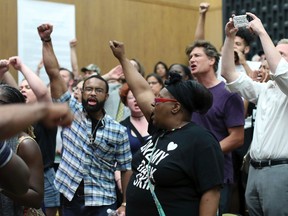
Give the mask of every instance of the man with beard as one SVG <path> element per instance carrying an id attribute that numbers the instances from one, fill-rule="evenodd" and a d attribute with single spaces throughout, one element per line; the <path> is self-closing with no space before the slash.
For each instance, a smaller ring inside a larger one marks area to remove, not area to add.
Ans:
<path id="1" fill-rule="evenodd" d="M 53 26 L 49 24 L 44 24 L 38 27 L 38 33 L 43 43 L 43 57 L 44 65 L 51 83 L 51 93 L 52 97 L 60 102 L 69 102 L 69 106 L 75 117 L 71 127 L 63 129 L 63 142 L 62 159 L 56 174 L 55 185 L 58 190 L 64 195 L 62 212 L 64 216 L 92 215 L 101 216 L 107 215 L 107 209 L 116 209 L 116 193 L 114 175 L 114 170 L 120 170 L 123 190 L 123 202 L 117 212 L 124 214 L 126 205 L 125 190 L 131 175 L 131 160 L 132 158 L 126 128 L 115 121 L 111 117 L 105 113 L 104 104 L 108 97 L 109 86 L 107 82 L 100 75 L 92 75 L 86 78 L 83 83 L 82 98 L 82 104 L 77 101 L 69 92 L 59 73 L 59 69 L 58 62 L 54 53 L 51 38 Z"/>

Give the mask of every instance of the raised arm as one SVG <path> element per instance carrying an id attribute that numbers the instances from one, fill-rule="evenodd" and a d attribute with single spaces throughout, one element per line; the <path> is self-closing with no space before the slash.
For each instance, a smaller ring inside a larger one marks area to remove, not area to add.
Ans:
<path id="1" fill-rule="evenodd" d="M 55 55 L 51 39 L 51 34 L 53 30 L 53 26 L 49 24 L 43 24 L 38 27 L 38 33 L 42 41 L 42 45 L 43 59 L 44 66 L 47 73 L 50 81 L 51 93 L 52 98 L 58 99 L 59 98 L 67 91 L 67 87 L 59 72 L 59 66 L 58 61 Z"/>
<path id="2" fill-rule="evenodd" d="M 282 57 L 281 56 L 279 52 L 275 47 L 275 46 L 272 41 L 265 29 L 260 19 L 255 15 L 251 13 L 247 12 L 246 14 L 250 16 L 253 20 L 249 22 L 248 28 L 250 28 L 255 34 L 259 36 L 265 55 L 268 62 L 268 64 L 272 73 L 275 73 L 275 71 Z"/>
<path id="3" fill-rule="evenodd" d="M 33 91 L 36 96 L 37 100 L 37 101 L 48 102 L 52 102 L 50 94 L 47 87 L 43 81 L 28 67 L 24 64 L 18 56 L 14 56 L 9 58 L 10 63 L 14 68 L 15 69 L 21 72 L 27 81 L 29 85 Z"/>
<path id="4" fill-rule="evenodd" d="M 117 65 L 117 66 L 113 68 L 107 73 L 102 76 L 106 81 L 113 80 L 118 80 L 124 75 L 123 70 L 121 65 Z"/>
<path id="5" fill-rule="evenodd" d="M 199 16 L 195 32 L 194 40 L 204 40 L 205 38 L 205 26 L 206 14 L 209 8 L 210 4 L 206 2 L 201 2 L 199 6 Z"/>
<path id="6" fill-rule="evenodd" d="M 221 74 L 226 80 L 229 83 L 235 80 L 239 77 L 239 72 L 238 74 L 235 70 L 234 55 L 234 40 L 236 33 L 238 30 L 238 29 L 234 27 L 233 21 L 231 17 L 225 27 L 225 32 L 226 36 L 222 50 L 222 65 Z"/>
<path id="7" fill-rule="evenodd" d="M 70 41 L 70 54 L 72 70 L 73 73 L 75 78 L 78 79 L 80 78 L 79 71 L 77 56 L 76 48 L 77 44 L 77 39 L 74 39 Z"/>
<path id="8" fill-rule="evenodd" d="M 122 42 L 114 41 L 110 41 L 110 47 L 114 55 L 119 61 L 123 69 L 124 74 L 127 82 L 137 101 L 137 103 L 144 114 L 148 122 L 150 121 L 150 117 L 152 112 L 152 104 L 154 101 L 155 96 L 154 95 L 148 83 L 144 78 L 136 69 L 126 57 L 125 54 L 124 44 Z"/>
<path id="9" fill-rule="evenodd" d="M 35 74 L 38 76 L 40 76 L 40 72 L 43 67 L 43 60 L 42 57 L 38 64 L 36 69 Z"/>
<path id="10" fill-rule="evenodd" d="M 1 60 L 0 61 L 0 77 L 1 83 L 4 83 L 16 88 L 18 88 L 18 85 L 16 81 L 9 71 L 8 72 L 9 68 L 9 60 L 3 59 Z"/>

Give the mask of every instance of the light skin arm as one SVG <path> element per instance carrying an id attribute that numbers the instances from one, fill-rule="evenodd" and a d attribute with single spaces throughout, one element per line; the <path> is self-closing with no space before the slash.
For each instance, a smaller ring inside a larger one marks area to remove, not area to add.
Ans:
<path id="1" fill-rule="evenodd" d="M 218 187 L 216 187 L 209 190 L 203 194 L 200 201 L 199 212 L 199 216 L 215 216 L 217 212 L 218 207 L 220 198 L 220 188 Z"/>
<path id="2" fill-rule="evenodd" d="M 220 145 L 223 153 L 228 153 L 237 148 L 243 145 L 244 141 L 244 128 L 243 126 L 239 126 L 239 127 L 228 128 L 228 131 L 229 135 L 222 140 L 220 141 Z"/>
<path id="3" fill-rule="evenodd" d="M 0 78 L 1 82 L 9 85 L 13 87 L 18 88 L 17 82 L 15 80 L 11 74 L 8 70 L 9 70 L 9 62 L 10 64 L 9 60 L 3 59 L 1 60 L 0 61 Z"/>
<path id="4" fill-rule="evenodd" d="M 124 74 L 127 82 L 133 94 L 137 101 L 137 103 L 145 116 L 148 122 L 149 122 L 152 111 L 152 104 L 154 101 L 155 96 L 147 81 L 145 79 L 136 69 L 131 63 L 127 57 L 126 59 L 124 45 L 122 42 L 114 41 L 110 41 L 110 47 L 114 55 L 119 61 L 123 69 Z"/>
<path id="5" fill-rule="evenodd" d="M 3 83 L 7 84 L 13 87 L 18 89 L 18 85 L 16 81 L 12 75 L 8 70 L 3 76 L 3 80 L 2 78 Z"/>
<path id="6" fill-rule="evenodd" d="M 195 33 L 194 39 L 197 40 L 204 40 L 205 38 L 205 26 L 206 14 L 209 9 L 210 4 L 206 2 L 201 2 L 199 6 L 199 16 L 196 28 Z"/>
<path id="7" fill-rule="evenodd" d="M 41 59 L 37 66 L 35 73 L 37 76 L 40 76 L 40 72 L 43 67 L 43 59 Z"/>
<path id="8" fill-rule="evenodd" d="M 59 126 L 64 126 L 62 127 L 68 126 L 72 123 L 73 117 L 67 104 L 38 103 L 34 104 L 10 105 L 0 106 L 0 113 L 5 113 L 5 115 L 1 115 L 0 126 L 0 140 L 6 139 L 24 130 L 29 126 L 34 123 L 41 120 L 46 126 L 50 127 Z"/>
<path id="9" fill-rule="evenodd" d="M 268 64 L 272 73 L 275 73 L 275 71 L 281 59 L 281 56 L 279 52 L 275 47 L 271 39 L 265 29 L 261 21 L 258 17 L 251 13 L 247 13 L 249 12 L 245 13 L 250 16 L 253 20 L 249 22 L 248 28 L 250 28 L 255 34 L 259 36 L 263 49 L 265 53 Z"/>
<path id="10" fill-rule="evenodd" d="M 57 99 L 59 98 L 68 90 L 66 85 L 60 74 L 58 61 L 54 52 L 54 51 L 51 39 L 51 34 L 53 30 L 53 26 L 49 24 L 43 24 L 38 27 L 38 33 L 43 43 L 42 44 L 43 61 L 44 65 L 46 71 L 50 81 L 51 93 L 52 98 Z"/>
<path id="11" fill-rule="evenodd" d="M 229 83 L 236 80 L 240 75 L 240 73 L 237 73 L 235 70 L 234 55 L 234 40 L 236 33 L 238 30 L 239 29 L 235 28 L 231 17 L 225 27 L 225 32 L 226 36 L 222 50 L 222 65 L 221 74 L 226 80 Z"/>
<path id="12" fill-rule="evenodd" d="M 79 76 L 79 70 L 77 56 L 76 48 L 77 44 L 77 40 L 76 38 L 70 41 L 70 54 L 72 70 L 73 73 L 75 78 L 79 78 L 80 74 Z"/>
<path id="13" fill-rule="evenodd" d="M 113 80 L 119 80 L 124 74 L 122 68 L 122 66 L 121 65 L 117 65 L 117 66 L 113 68 L 107 73 L 102 76 L 102 79 L 103 77 L 106 81 Z"/>
<path id="14" fill-rule="evenodd" d="M 122 193 L 122 187 L 121 176 L 121 172 L 117 170 L 114 172 L 114 176 L 116 183 L 116 184 L 121 193 Z"/>
<path id="15" fill-rule="evenodd" d="M 18 56 L 14 56 L 9 58 L 10 63 L 14 68 L 16 70 L 20 71 L 23 75 L 27 81 L 29 85 L 35 94 L 38 102 L 52 102 L 48 89 L 44 82 L 28 67 L 24 64 Z"/>
<path id="16" fill-rule="evenodd" d="M 22 158 L 29 168 L 30 174 L 29 183 L 29 187 L 28 192 L 21 196 L 16 196 L 8 192 L 4 191 L 3 193 L 15 201 L 22 205 L 36 208 L 40 208 L 41 206 L 44 194 L 44 184 L 43 165 L 41 153 L 40 149 L 38 145 L 34 140 L 30 139 L 25 139 L 19 144 L 18 149 L 18 155 Z"/>

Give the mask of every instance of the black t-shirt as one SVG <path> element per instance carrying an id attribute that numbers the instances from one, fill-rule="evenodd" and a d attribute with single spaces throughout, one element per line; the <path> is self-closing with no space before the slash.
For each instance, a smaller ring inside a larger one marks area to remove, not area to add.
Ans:
<path id="1" fill-rule="evenodd" d="M 48 128 L 41 123 L 36 123 L 38 124 L 33 125 L 34 129 L 34 133 L 36 137 L 35 139 L 39 146 L 42 154 L 44 169 L 50 167 L 52 167 L 54 163 L 55 155 L 56 141 L 57 127 L 52 128 Z"/>
<path id="2" fill-rule="evenodd" d="M 132 166 L 133 174 L 130 180 L 127 190 L 127 199 L 126 216 L 148 216 L 159 215 L 148 185 L 147 168 L 157 137 L 159 138 L 150 163 L 152 176 L 155 183 L 155 192 L 161 204 L 164 211 L 167 216 L 184 215 L 199 215 L 199 204 L 202 194 L 206 191 L 218 185 L 222 185 L 223 179 L 223 165 L 224 161 L 222 152 L 219 143 L 211 133 L 191 122 L 180 129 L 164 133 L 157 131 L 153 133 L 152 139 L 147 142 L 134 156 L 132 162 Z"/>

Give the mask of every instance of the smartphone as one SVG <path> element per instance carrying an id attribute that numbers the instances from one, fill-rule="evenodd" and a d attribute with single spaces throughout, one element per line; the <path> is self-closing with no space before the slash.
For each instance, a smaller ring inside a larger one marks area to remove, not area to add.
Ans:
<path id="1" fill-rule="evenodd" d="M 247 15 L 237 15 L 239 16 L 234 16 L 233 18 L 234 26 L 237 28 L 244 28 L 248 26 L 249 22 Z"/>

